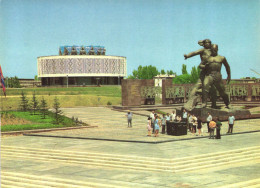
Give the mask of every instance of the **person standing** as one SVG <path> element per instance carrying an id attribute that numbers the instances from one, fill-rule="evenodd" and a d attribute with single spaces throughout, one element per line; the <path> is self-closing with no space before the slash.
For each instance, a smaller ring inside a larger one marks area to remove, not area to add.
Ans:
<path id="1" fill-rule="evenodd" d="M 154 126 L 155 132 L 154 134 L 156 134 L 153 136 L 158 137 L 159 135 L 158 136 L 159 133 L 159 125 L 160 121 L 159 123 L 159 117 L 157 116 L 155 116 Z"/>
<path id="2" fill-rule="evenodd" d="M 210 132 L 210 136 L 209 139 L 214 139 L 214 130 L 216 127 L 216 122 L 213 120 L 212 119 L 209 123 Z"/>
<path id="3" fill-rule="evenodd" d="M 209 124 L 211 120 L 212 122 L 212 117 L 210 113 L 208 112 L 207 122 L 208 132 L 209 134 L 210 131 L 210 129 Z"/>
<path id="4" fill-rule="evenodd" d="M 233 115 L 234 114 L 230 114 L 229 118 L 228 119 L 229 126 L 228 130 L 227 134 L 228 133 L 232 134 L 233 130 L 233 129 L 235 118 Z"/>
<path id="5" fill-rule="evenodd" d="M 173 109 L 171 116 L 171 121 L 175 121 L 176 117 L 176 114 L 174 110 Z"/>
<path id="6" fill-rule="evenodd" d="M 204 136 L 201 134 L 202 122 L 201 118 L 199 115 L 197 122 L 198 122 L 197 126 L 198 132 L 198 136 Z"/>
<path id="7" fill-rule="evenodd" d="M 188 128 L 191 133 L 192 131 L 193 121 L 193 117 L 189 112 L 188 117 Z"/>
<path id="8" fill-rule="evenodd" d="M 221 139 L 220 131 L 221 129 L 222 124 L 219 119 L 220 118 L 217 118 L 216 127 L 216 139 Z"/>
<path id="9" fill-rule="evenodd" d="M 168 112 L 166 115 L 166 131 L 168 135 L 167 129 L 168 131 L 168 123 L 171 121 L 171 117 Z"/>
<path id="10" fill-rule="evenodd" d="M 161 120 L 162 126 L 162 134 L 165 134 L 166 120 L 165 114 L 164 113 Z"/>
<path id="11" fill-rule="evenodd" d="M 151 124 L 151 119 L 152 118 L 148 117 L 147 124 L 148 135 L 146 136 L 151 136 L 151 129 L 152 131 Z"/>
<path id="12" fill-rule="evenodd" d="M 126 114 L 128 122 L 128 127 L 132 127 L 132 119 L 133 115 L 131 111 L 129 110 L 127 114 Z"/>
<path id="13" fill-rule="evenodd" d="M 192 124 L 192 134 L 193 136 L 196 132 L 197 120 L 197 118 L 193 113 L 192 117 L 192 121 L 193 119 Z"/>
<path id="14" fill-rule="evenodd" d="M 186 123 L 187 123 L 188 114 L 187 113 L 185 109 L 183 109 L 182 121 Z"/>
<path id="15" fill-rule="evenodd" d="M 154 133 L 154 125 L 155 117 L 155 113 L 153 110 L 150 115 L 151 121 L 151 126 L 153 131 L 151 132 Z"/>

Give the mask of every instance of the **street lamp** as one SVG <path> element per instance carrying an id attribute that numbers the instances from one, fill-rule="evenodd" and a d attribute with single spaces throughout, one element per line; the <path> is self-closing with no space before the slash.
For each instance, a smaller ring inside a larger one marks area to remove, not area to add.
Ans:
<path id="1" fill-rule="evenodd" d="M 68 74 L 67 76 L 67 89 L 68 87 Z"/>
<path id="2" fill-rule="evenodd" d="M 8 89 L 8 77 L 6 77 L 6 85 Z"/>

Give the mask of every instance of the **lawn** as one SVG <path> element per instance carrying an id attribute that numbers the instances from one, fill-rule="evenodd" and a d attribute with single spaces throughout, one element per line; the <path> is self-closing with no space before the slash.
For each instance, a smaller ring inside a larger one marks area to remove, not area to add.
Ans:
<path id="1" fill-rule="evenodd" d="M 28 100 L 31 101 L 33 93 L 35 92 L 37 100 L 40 102 L 44 96 L 44 98 L 47 102 L 48 108 L 52 108 L 53 104 L 54 98 L 57 97 L 60 103 L 61 107 L 66 107 L 89 106 L 104 106 L 110 103 L 113 105 L 121 105 L 121 86 L 103 86 L 101 87 L 82 87 L 60 88 L 52 88 L 48 87 L 34 88 L 18 88 L 13 89 L 11 88 L 7 88 L 7 97 L 1 97 L 1 107 L 3 111 L 13 110 L 17 110 L 19 109 L 21 93 L 24 92 Z"/>
<path id="2" fill-rule="evenodd" d="M 61 124 L 57 124 L 53 123 L 55 122 L 54 113 L 50 112 L 49 111 L 44 120 L 39 112 L 35 115 L 33 115 L 29 112 L 11 111 L 7 111 L 9 112 L 2 112 L 1 117 L 2 115 L 1 130 L 2 132 L 11 131 L 29 130 L 34 129 L 42 129 L 55 128 L 68 127 L 77 126 L 73 120 L 67 117 L 63 116 L 63 120 Z"/>

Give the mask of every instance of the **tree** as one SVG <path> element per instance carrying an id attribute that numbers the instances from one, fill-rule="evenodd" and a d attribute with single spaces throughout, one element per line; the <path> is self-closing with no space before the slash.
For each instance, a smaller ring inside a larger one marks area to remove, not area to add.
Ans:
<path id="1" fill-rule="evenodd" d="M 36 109 L 37 111 L 39 107 L 39 103 L 36 98 L 35 92 L 34 90 L 32 101 L 31 107 L 32 107 L 33 113 L 35 116 Z"/>
<path id="2" fill-rule="evenodd" d="M 29 107 L 28 100 L 25 95 L 23 91 L 22 90 L 21 97 L 21 102 L 20 106 L 22 111 L 27 111 Z"/>
<path id="3" fill-rule="evenodd" d="M 44 98 L 43 96 L 41 102 L 40 108 L 41 106 L 41 113 L 44 120 L 47 114 L 47 110 L 48 112 L 47 107 L 47 103 L 45 99 Z"/>
<path id="4" fill-rule="evenodd" d="M 190 74 L 184 74 L 182 75 L 177 76 L 173 79 L 173 83 L 178 84 L 189 84 L 193 82 L 191 82 L 192 78 Z"/>
<path id="5" fill-rule="evenodd" d="M 129 76 L 129 78 L 136 79 L 153 79 L 153 77 L 158 75 L 159 73 L 159 72 L 156 67 L 151 65 L 147 66 L 144 66 L 144 67 L 140 65 L 137 70 L 133 70 L 132 75 Z"/>
<path id="6" fill-rule="evenodd" d="M 57 98 L 58 97 L 55 97 L 53 106 L 54 110 L 55 118 L 55 122 L 53 123 L 57 124 L 61 123 L 63 120 L 62 116 L 61 116 L 63 112 L 60 110 L 60 104 Z"/>
<path id="7" fill-rule="evenodd" d="M 182 66 L 182 75 L 187 74 L 188 74 L 187 67 L 184 63 Z"/>
<path id="8" fill-rule="evenodd" d="M 196 82 L 198 81 L 200 74 L 200 68 L 198 67 L 193 66 L 190 74 L 188 74 L 186 65 L 183 64 L 182 67 L 182 72 L 183 74 L 179 76 L 177 76 L 173 79 L 173 83 L 178 84 L 197 83 Z"/>
<path id="9" fill-rule="evenodd" d="M 8 78 L 8 87 L 11 88 L 21 88 L 20 82 L 18 78 L 18 77 L 15 76 L 15 77 Z"/>
<path id="10" fill-rule="evenodd" d="M 192 66 L 191 75 L 191 83 L 196 83 L 198 81 L 200 74 L 200 69 L 198 66 L 196 69 L 195 65 L 193 68 Z"/>
<path id="11" fill-rule="evenodd" d="M 175 73 L 171 70 L 167 70 L 167 74 L 170 75 L 172 75 L 177 74 Z"/>
<path id="12" fill-rule="evenodd" d="M 39 79 L 37 75 L 35 75 L 34 78 L 35 81 L 38 81 Z"/>
<path id="13" fill-rule="evenodd" d="M 161 69 L 161 75 L 165 75 L 166 73 L 164 69 Z"/>

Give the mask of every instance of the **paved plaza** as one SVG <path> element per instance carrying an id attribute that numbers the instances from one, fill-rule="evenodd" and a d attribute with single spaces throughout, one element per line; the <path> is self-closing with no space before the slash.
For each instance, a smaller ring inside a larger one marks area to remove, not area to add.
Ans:
<path id="1" fill-rule="evenodd" d="M 95 128 L 38 133 L 31 136 L 16 136 L 2 137 L 1 142 L 1 187 L 244 187 L 260 187 L 260 132 L 253 132 L 259 130 L 260 120 L 258 119 L 236 121 L 233 135 L 224 135 L 221 140 L 211 139 L 191 135 L 179 136 L 161 135 L 157 137 L 146 137 L 146 117 L 135 114 L 133 118 L 133 128 L 127 128 L 125 112 L 114 111 L 108 108 L 97 107 L 93 108 L 82 108 L 62 109 L 67 116 L 74 116 L 87 123 L 99 127 Z M 90 138 L 101 138 L 117 140 L 125 140 L 129 142 L 96 140 Z M 223 122 L 222 134 L 227 132 L 227 122 Z M 207 125 L 203 125 L 204 131 Z M 156 141 L 168 141 L 160 143 Z M 49 135 L 54 137 L 44 137 Z M 139 143 L 130 141 L 140 141 Z"/>

